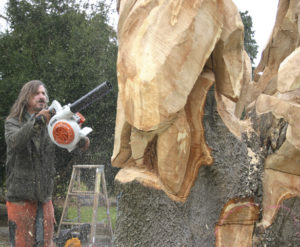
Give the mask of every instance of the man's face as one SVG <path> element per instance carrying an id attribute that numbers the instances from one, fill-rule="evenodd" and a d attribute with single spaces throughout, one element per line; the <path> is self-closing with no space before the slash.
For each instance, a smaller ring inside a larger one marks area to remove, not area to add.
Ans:
<path id="1" fill-rule="evenodd" d="M 46 107 L 46 93 L 45 89 L 41 84 L 38 89 L 31 97 L 28 103 L 28 109 L 27 109 L 30 114 L 37 113 L 42 110 L 42 109 Z"/>

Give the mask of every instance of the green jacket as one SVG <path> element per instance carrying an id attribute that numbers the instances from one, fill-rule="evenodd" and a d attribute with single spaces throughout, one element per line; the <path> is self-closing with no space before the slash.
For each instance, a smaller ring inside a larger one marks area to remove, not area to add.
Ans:
<path id="1" fill-rule="evenodd" d="M 53 188 L 53 182 L 55 174 L 55 169 L 54 165 L 55 157 L 55 146 L 48 134 L 46 126 L 38 126 L 35 122 L 35 118 L 26 113 L 21 122 L 16 118 L 11 118 L 5 121 L 5 138 L 7 146 L 6 176 L 7 194 L 7 200 L 14 202 L 28 200 L 45 202 L 51 199 Z"/>

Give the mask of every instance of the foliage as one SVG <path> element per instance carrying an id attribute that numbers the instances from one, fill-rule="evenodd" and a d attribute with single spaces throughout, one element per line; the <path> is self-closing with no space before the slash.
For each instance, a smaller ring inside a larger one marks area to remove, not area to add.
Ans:
<path id="1" fill-rule="evenodd" d="M 63 105 L 71 103 L 105 81 L 110 81 L 113 86 L 113 92 L 106 96 L 102 101 L 96 103 L 82 112 L 87 120 L 86 125 L 92 127 L 93 131 L 90 136 L 91 144 L 90 149 L 85 155 L 70 154 L 64 150 L 57 150 L 57 171 L 59 175 L 57 183 L 68 183 L 70 178 L 71 164 L 90 162 L 100 164 L 109 164 L 112 149 L 116 106 L 117 88 L 116 69 L 117 43 L 116 34 L 113 28 L 108 24 L 109 12 L 104 0 L 99 0 L 97 4 L 93 6 L 86 3 L 81 6 L 73 0 L 9 0 L 6 16 L 9 18 L 10 30 L 0 34 L 0 68 L 2 76 L 0 83 L 0 122 L 1 126 L 0 137 L 0 186 L 4 181 L 4 168 L 6 147 L 4 137 L 4 121 L 23 84 L 34 79 L 42 80 L 46 84 L 50 98 L 50 102 L 55 99 Z"/>
<path id="2" fill-rule="evenodd" d="M 245 49 L 249 56 L 252 64 L 253 64 L 258 52 L 258 46 L 254 38 L 254 36 L 255 32 L 252 30 L 253 26 L 252 18 L 251 17 L 248 13 L 248 11 L 244 11 L 246 12 L 240 12 L 241 18 L 244 25 L 244 45 Z"/>
<path id="3" fill-rule="evenodd" d="M 81 6 L 73 0 L 9 0 L 8 7 L 6 15 L 10 24 L 10 30 L 0 34 L 0 67 L 1 71 L 0 86 L 0 138 L 0 187 L 4 182 L 4 169 L 6 148 L 4 137 L 4 121 L 23 84 L 31 79 L 39 79 L 46 83 L 50 96 L 50 103 L 54 98 L 64 105 L 74 101 L 104 81 L 108 80 L 113 84 L 114 90 L 101 101 L 82 112 L 87 120 L 86 124 L 95 130 L 90 134 L 91 144 L 89 151 L 84 154 L 73 154 L 61 149 L 57 149 L 57 160 L 56 193 L 62 195 L 65 191 L 71 175 L 71 166 L 76 163 L 102 164 L 106 165 L 106 175 L 109 191 L 111 191 L 114 175 L 117 169 L 110 166 L 110 159 L 113 146 L 113 138 L 115 122 L 117 89 L 116 69 L 117 41 L 115 32 L 108 22 L 109 14 L 108 9 L 103 0 L 101 0 L 92 8 L 87 2 Z M 245 48 L 253 62 L 257 54 L 257 47 L 252 29 L 252 20 L 247 11 L 240 13 L 245 27 Z"/>

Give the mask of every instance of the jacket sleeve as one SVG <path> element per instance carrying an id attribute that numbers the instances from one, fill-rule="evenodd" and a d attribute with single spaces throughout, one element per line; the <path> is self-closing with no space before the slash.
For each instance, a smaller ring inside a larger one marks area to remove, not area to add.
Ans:
<path id="1" fill-rule="evenodd" d="M 5 125 L 5 138 L 7 146 L 8 146 L 13 149 L 21 150 L 25 148 L 28 143 L 30 142 L 31 138 L 37 131 L 34 127 L 35 119 L 36 118 L 32 117 L 23 125 L 21 125 L 18 121 L 14 119 L 10 119 L 6 120 Z"/>

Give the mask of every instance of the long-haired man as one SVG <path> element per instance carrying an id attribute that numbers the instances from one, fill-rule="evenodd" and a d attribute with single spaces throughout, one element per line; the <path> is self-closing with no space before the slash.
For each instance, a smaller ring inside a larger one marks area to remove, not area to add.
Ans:
<path id="1" fill-rule="evenodd" d="M 5 138 L 7 146 L 6 176 L 7 194 L 7 207 L 10 237 L 11 246 L 24 247 L 40 246 L 49 247 L 54 246 L 53 241 L 54 223 L 55 221 L 52 200 L 53 182 L 55 173 L 55 147 L 50 138 L 47 131 L 47 124 L 50 119 L 50 114 L 47 109 L 48 97 L 45 85 L 40 80 L 33 80 L 26 83 L 22 88 L 17 99 L 11 109 L 10 113 L 5 122 Z"/>

